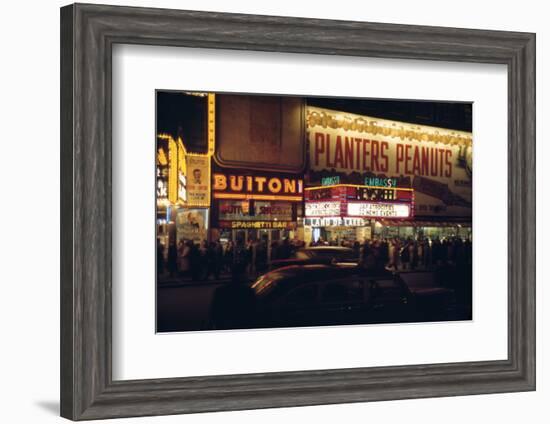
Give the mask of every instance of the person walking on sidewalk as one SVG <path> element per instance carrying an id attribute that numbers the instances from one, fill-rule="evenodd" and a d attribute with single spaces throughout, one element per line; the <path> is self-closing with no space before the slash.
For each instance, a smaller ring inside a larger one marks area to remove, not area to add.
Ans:
<path id="1" fill-rule="evenodd" d="M 190 245 L 193 243 L 190 240 L 186 241 L 184 239 L 180 239 L 180 245 L 178 250 L 179 262 L 179 271 L 180 275 L 185 276 L 189 273 L 190 263 L 189 257 L 191 249 Z"/>
<path id="2" fill-rule="evenodd" d="M 161 242 L 160 238 L 157 238 L 157 252 L 156 256 L 157 262 L 157 276 L 161 277 L 164 273 L 164 247 Z"/>
<path id="3" fill-rule="evenodd" d="M 189 261 L 191 277 L 193 281 L 199 280 L 201 273 L 201 269 L 200 252 L 198 247 L 195 243 L 191 242 L 190 245 Z"/>
<path id="4" fill-rule="evenodd" d="M 178 260 L 177 248 L 175 242 L 176 241 L 174 241 L 169 244 L 168 253 L 168 268 L 169 274 L 171 278 L 175 276 L 177 272 L 177 258 Z"/>
<path id="5" fill-rule="evenodd" d="M 223 262 L 224 262 L 223 266 L 225 271 L 229 273 L 233 272 L 232 271 L 233 262 L 234 250 L 234 243 L 230 240 L 225 247 L 223 255 Z"/>
<path id="6" fill-rule="evenodd" d="M 238 239 L 234 251 L 232 269 L 232 280 L 243 281 L 246 273 L 248 262 L 248 252 L 247 248 L 244 244 L 243 240 Z"/>
<path id="7" fill-rule="evenodd" d="M 208 280 L 211 274 L 213 275 L 215 280 L 219 280 L 222 267 L 223 263 L 223 251 L 221 246 L 219 242 L 212 241 L 209 244 L 207 252 L 207 272 L 206 279 Z"/>

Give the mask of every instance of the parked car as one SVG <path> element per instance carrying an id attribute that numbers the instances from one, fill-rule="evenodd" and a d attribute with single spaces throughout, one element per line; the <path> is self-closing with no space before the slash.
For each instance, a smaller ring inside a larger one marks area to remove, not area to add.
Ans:
<path id="1" fill-rule="evenodd" d="M 252 286 L 257 298 L 259 327 L 285 327 L 400 322 L 413 320 L 411 305 L 409 299 L 410 294 L 405 285 L 389 271 L 382 271 L 374 274 L 357 267 L 316 264 L 285 266 L 260 277 Z"/>
<path id="2" fill-rule="evenodd" d="M 270 269 L 272 270 L 286 266 L 293 265 L 320 264 L 342 263 L 353 264 L 359 264 L 359 259 L 358 254 L 351 248 L 335 246 L 316 246 L 312 247 L 301 248 L 292 253 L 291 257 L 284 259 L 280 259 L 271 261 Z"/>

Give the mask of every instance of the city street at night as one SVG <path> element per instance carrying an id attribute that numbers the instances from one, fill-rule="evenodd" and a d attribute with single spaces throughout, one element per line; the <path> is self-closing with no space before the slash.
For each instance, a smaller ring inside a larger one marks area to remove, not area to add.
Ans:
<path id="1" fill-rule="evenodd" d="M 176 332 L 210 330 L 216 329 L 212 314 L 212 304 L 216 290 L 232 284 L 230 276 L 226 275 L 218 280 L 212 280 L 196 282 L 175 279 L 162 282 L 158 285 L 157 296 L 158 313 L 157 331 L 161 333 L 166 332 Z M 471 295 L 468 284 L 462 285 L 459 278 L 454 282 L 449 283 L 453 286 L 454 297 L 452 307 L 433 317 L 425 317 L 418 310 L 407 315 L 406 311 L 394 310 L 394 316 L 386 315 L 384 321 L 376 320 L 373 316 L 366 315 L 362 321 L 353 322 L 357 324 L 365 324 L 422 321 L 471 320 Z M 429 281 L 436 277 L 436 271 L 402 273 L 402 277 L 408 282 L 409 292 L 418 289 L 410 277 L 429 274 Z M 263 325 L 267 327 L 286 327 L 285 322 L 279 324 Z M 239 284 L 245 287 L 252 285 L 254 281 L 247 281 Z M 425 290 L 433 291 L 436 285 L 421 287 Z M 315 321 L 308 321 L 308 326 L 316 326 Z M 323 322 L 319 321 L 316 325 L 327 325 Z M 255 327 L 262 327 L 260 324 Z"/>
<path id="2" fill-rule="evenodd" d="M 156 184 L 156 204 L 157 332 L 169 332 L 472 320 L 472 103 L 433 102 L 172 91 L 157 91 Z"/>

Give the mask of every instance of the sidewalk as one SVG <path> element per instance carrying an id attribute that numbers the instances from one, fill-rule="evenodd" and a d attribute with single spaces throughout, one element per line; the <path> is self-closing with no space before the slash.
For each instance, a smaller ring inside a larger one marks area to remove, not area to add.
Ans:
<path id="1" fill-rule="evenodd" d="M 188 276 L 176 277 L 169 277 L 167 274 L 157 279 L 157 288 L 165 288 L 203 286 L 212 286 L 229 283 L 231 280 L 231 274 L 227 272 L 221 273 L 221 274 L 219 279 L 213 279 L 211 275 L 208 280 L 192 280 L 192 278 Z M 433 272 L 437 269 L 434 265 L 427 267 L 419 267 L 415 269 L 391 269 L 385 268 L 389 271 L 396 272 L 400 274 L 423 272 Z M 259 277 L 247 277 L 247 282 L 251 283 Z"/>

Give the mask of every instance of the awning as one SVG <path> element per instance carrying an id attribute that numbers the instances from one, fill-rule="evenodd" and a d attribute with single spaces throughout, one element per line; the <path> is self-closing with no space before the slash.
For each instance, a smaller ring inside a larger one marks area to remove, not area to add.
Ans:
<path id="1" fill-rule="evenodd" d="M 416 220 L 374 220 L 385 226 L 389 226 L 418 227 L 460 227 L 458 226 L 467 227 L 471 227 L 473 223 L 469 222 L 460 222 L 446 221 Z"/>

